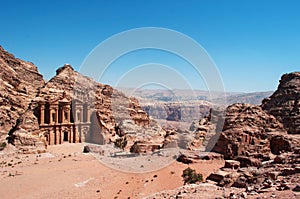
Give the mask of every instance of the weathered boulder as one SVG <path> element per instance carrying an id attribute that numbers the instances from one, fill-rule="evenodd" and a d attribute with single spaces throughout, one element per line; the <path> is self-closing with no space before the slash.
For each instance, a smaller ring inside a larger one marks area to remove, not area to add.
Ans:
<path id="1" fill-rule="evenodd" d="M 240 162 L 235 160 L 225 160 L 225 163 L 224 168 L 225 168 L 236 169 L 234 170 L 239 169 L 240 166 Z"/>
<path id="2" fill-rule="evenodd" d="M 284 164 L 286 161 L 286 157 L 283 155 L 278 155 L 274 158 L 273 163 L 278 164 Z"/>
<path id="3" fill-rule="evenodd" d="M 217 182 L 221 182 L 224 178 L 230 174 L 232 173 L 230 172 L 219 170 L 218 171 L 210 174 L 207 178 L 207 180 L 209 180 Z"/>
<path id="4" fill-rule="evenodd" d="M 192 164 L 193 162 L 193 160 L 185 155 L 183 154 L 181 154 L 176 160 L 179 162 L 186 164 Z"/>
<path id="5" fill-rule="evenodd" d="M 291 151 L 292 148 L 291 143 L 288 139 L 288 138 L 282 135 L 275 135 L 274 137 L 273 135 L 270 141 L 270 148 L 272 153 L 277 155 L 281 153 L 282 152 L 287 152 Z"/>
<path id="6" fill-rule="evenodd" d="M 235 159 L 240 162 L 240 166 L 243 167 L 257 167 L 261 166 L 261 161 L 259 159 L 250 157 L 243 156 L 239 156 Z"/>

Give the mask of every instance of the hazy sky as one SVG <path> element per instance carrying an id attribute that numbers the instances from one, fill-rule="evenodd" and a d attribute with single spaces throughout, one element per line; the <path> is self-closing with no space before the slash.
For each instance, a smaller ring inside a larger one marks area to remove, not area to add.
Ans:
<path id="1" fill-rule="evenodd" d="M 172 29 L 187 35 L 197 41 L 208 53 L 216 64 L 223 80 L 226 91 L 242 91 L 246 92 L 255 91 L 275 90 L 281 75 L 285 73 L 300 70 L 300 1 L 278 1 L 254 0 L 244 1 L 216 0 L 196 1 L 138 0 L 116 0 L 108 1 L 92 0 L 28 1 L 0 0 L 1 25 L 0 30 L 0 44 L 7 50 L 22 59 L 33 62 L 46 79 L 52 78 L 57 68 L 65 63 L 70 63 L 77 71 L 87 55 L 100 43 L 111 36 L 120 32 L 135 28 L 148 27 L 159 27 Z M 114 84 L 118 79 L 119 75 L 138 65 L 152 62 L 165 64 L 179 71 L 189 71 L 189 66 L 181 60 L 164 52 L 153 51 L 149 50 L 130 54 L 121 58 L 114 65 L 104 83 Z M 195 87 L 203 88 L 191 71 L 188 81 Z"/>

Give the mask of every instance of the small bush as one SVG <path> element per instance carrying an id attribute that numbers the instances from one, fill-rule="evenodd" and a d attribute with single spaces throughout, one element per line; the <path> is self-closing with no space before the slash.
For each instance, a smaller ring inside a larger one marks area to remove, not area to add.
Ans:
<path id="1" fill-rule="evenodd" d="M 184 182 L 184 184 L 194 184 L 198 182 L 202 182 L 203 181 L 203 177 L 202 174 L 198 173 L 198 175 L 195 170 L 194 170 L 189 167 L 187 169 L 183 170 L 183 174 L 182 175 Z"/>
<path id="2" fill-rule="evenodd" d="M 2 142 L 0 146 L 0 152 L 2 150 L 7 146 L 6 142 Z"/>

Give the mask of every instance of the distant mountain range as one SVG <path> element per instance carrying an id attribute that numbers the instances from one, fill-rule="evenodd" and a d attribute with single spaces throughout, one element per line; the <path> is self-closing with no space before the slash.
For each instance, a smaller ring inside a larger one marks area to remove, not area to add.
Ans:
<path id="1" fill-rule="evenodd" d="M 242 92 L 224 92 L 226 93 L 218 92 L 212 92 L 200 90 L 188 90 L 178 89 L 170 90 L 148 89 L 141 89 L 121 88 L 117 88 L 129 96 L 133 96 L 137 98 L 142 102 L 155 102 L 160 103 L 167 102 L 165 103 L 178 102 L 191 102 L 204 101 L 215 104 L 222 105 L 228 105 L 236 103 L 246 103 L 250 104 L 257 105 L 261 104 L 262 100 L 272 95 L 273 91 L 244 93 Z"/>

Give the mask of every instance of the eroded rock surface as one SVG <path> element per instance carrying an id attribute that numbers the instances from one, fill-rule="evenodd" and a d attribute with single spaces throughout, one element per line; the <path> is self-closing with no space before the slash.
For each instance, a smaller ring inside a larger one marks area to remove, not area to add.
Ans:
<path id="1" fill-rule="evenodd" d="M 295 134 L 300 134 L 300 76 L 300 72 L 295 72 L 293 73 L 286 74 L 281 77 L 280 83 L 276 91 L 270 97 L 263 100 L 262 105 L 263 110 L 264 110 L 270 114 L 274 115 L 279 121 L 283 123 L 284 127 L 287 129 L 288 133 Z"/>
<path id="2" fill-rule="evenodd" d="M 25 113 L 29 106 L 31 102 L 35 97 L 40 89 L 44 84 L 43 76 L 39 73 L 37 67 L 32 63 L 24 61 L 14 57 L 14 56 L 6 51 L 0 46 L 0 141 L 3 142 L 5 141 L 10 131 L 14 128 L 17 123 L 17 119 Z"/>
<path id="3" fill-rule="evenodd" d="M 235 104 L 228 107 L 226 111 L 226 117 L 224 125 L 223 130 L 213 150 L 215 152 L 223 154 L 226 159 L 230 159 L 234 158 L 238 156 L 244 156 L 253 157 L 267 155 L 270 151 L 270 140 L 271 134 L 275 133 L 280 134 L 287 134 L 281 123 L 277 121 L 275 117 L 266 113 L 258 106 L 247 104 Z"/>

